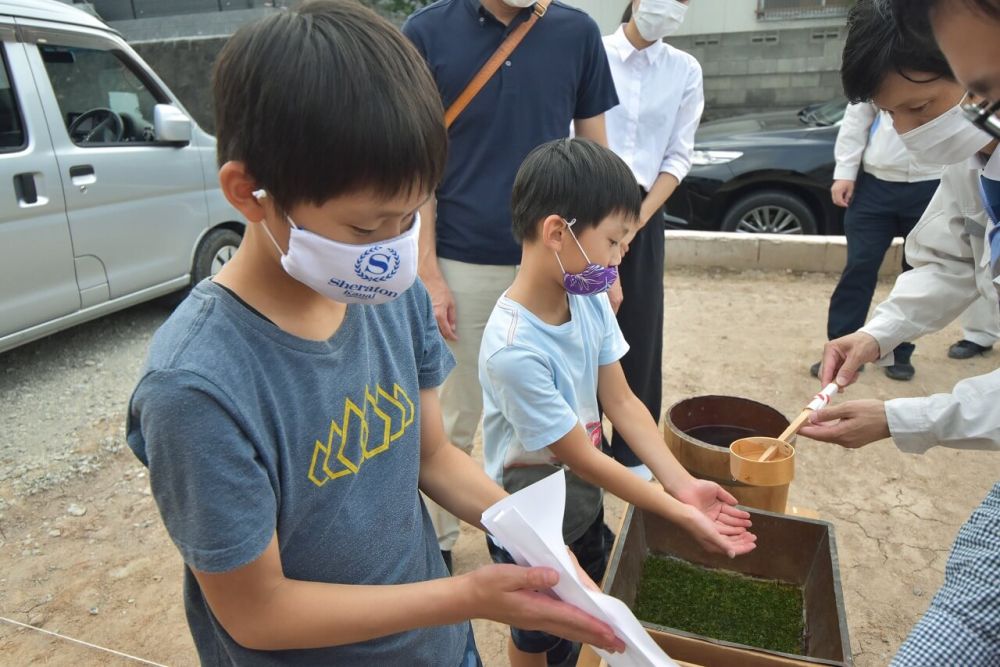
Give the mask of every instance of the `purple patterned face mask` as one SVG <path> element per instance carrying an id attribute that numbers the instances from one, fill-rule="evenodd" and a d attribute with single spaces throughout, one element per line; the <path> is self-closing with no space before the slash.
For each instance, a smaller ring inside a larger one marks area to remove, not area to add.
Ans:
<path id="1" fill-rule="evenodd" d="M 566 223 L 570 233 L 588 264 L 581 273 L 567 273 L 557 252 L 556 257 L 563 274 L 563 282 L 565 290 L 570 294 L 582 296 L 594 296 L 605 292 L 618 280 L 618 271 L 616 266 L 605 267 L 591 262 L 580 244 L 571 227 L 577 221 L 574 219 Z"/>

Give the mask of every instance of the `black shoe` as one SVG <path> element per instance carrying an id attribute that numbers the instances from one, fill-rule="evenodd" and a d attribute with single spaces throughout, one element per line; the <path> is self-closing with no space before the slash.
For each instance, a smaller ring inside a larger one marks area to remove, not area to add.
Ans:
<path id="1" fill-rule="evenodd" d="M 907 362 L 903 363 L 895 363 L 892 365 L 884 368 L 885 375 L 891 379 L 899 381 L 909 381 L 914 377 L 915 369 L 913 365 Z"/>
<path id="2" fill-rule="evenodd" d="M 441 554 L 444 561 L 449 574 L 453 574 L 453 569 L 452 552 L 449 550 L 441 550 Z"/>
<path id="3" fill-rule="evenodd" d="M 821 362 L 817 362 L 810 367 L 810 374 L 814 377 L 818 378 L 821 365 Z M 858 373 L 864 372 L 864 365 L 858 368 Z"/>
<path id="4" fill-rule="evenodd" d="M 992 346 L 982 346 L 968 340 L 963 339 L 950 346 L 948 352 L 948 357 L 954 359 L 968 359 L 984 353 L 992 349 Z"/>

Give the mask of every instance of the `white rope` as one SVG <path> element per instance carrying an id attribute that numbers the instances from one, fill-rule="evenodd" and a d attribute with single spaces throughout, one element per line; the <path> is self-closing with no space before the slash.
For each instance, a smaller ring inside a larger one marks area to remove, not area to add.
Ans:
<path id="1" fill-rule="evenodd" d="M 114 650 L 47 630 L 4 617 L 0 617 L 0 621 L 6 622 L 11 624 L 17 626 L 49 635 L 78 644 L 112 654 L 141 663 L 155 667 L 166 667 L 168 666 Z"/>

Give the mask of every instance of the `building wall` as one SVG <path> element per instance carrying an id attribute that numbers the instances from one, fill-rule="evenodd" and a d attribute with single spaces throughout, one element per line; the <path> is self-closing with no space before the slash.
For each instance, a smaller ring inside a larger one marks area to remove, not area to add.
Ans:
<path id="1" fill-rule="evenodd" d="M 684 22 L 676 36 L 720 33 L 813 28 L 843 24 L 843 15 L 809 19 L 775 20 L 762 20 L 757 17 L 758 0 L 691 0 Z M 604 34 L 611 32 L 617 27 L 628 0 L 562 0 L 568 4 L 582 8 L 594 17 Z"/>
<path id="2" fill-rule="evenodd" d="M 827 28 L 803 28 L 708 35 L 671 36 L 667 42 L 694 55 L 702 65 L 706 98 L 706 112 L 711 118 L 742 111 L 753 111 L 797 106 L 830 100 L 842 95 L 839 71 L 844 40 L 845 28 L 831 27 Z"/>

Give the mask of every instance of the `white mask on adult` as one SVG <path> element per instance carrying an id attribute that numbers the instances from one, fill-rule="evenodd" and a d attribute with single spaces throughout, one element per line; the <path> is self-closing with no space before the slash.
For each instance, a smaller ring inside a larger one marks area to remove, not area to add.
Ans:
<path id="1" fill-rule="evenodd" d="M 687 4 L 674 0 L 640 0 L 639 5 L 634 15 L 638 32 L 645 40 L 655 42 L 677 31 L 682 23 L 688 8 Z"/>
<path id="2" fill-rule="evenodd" d="M 503 2 L 509 6 L 520 8 L 525 8 L 530 7 L 535 4 L 535 0 L 503 0 Z"/>
<path id="3" fill-rule="evenodd" d="M 933 120 L 903 134 L 900 138 L 913 158 L 925 164 L 940 165 L 953 165 L 969 159 L 991 142 L 992 138 L 989 134 L 970 123 L 963 113 L 960 103 Z"/>

